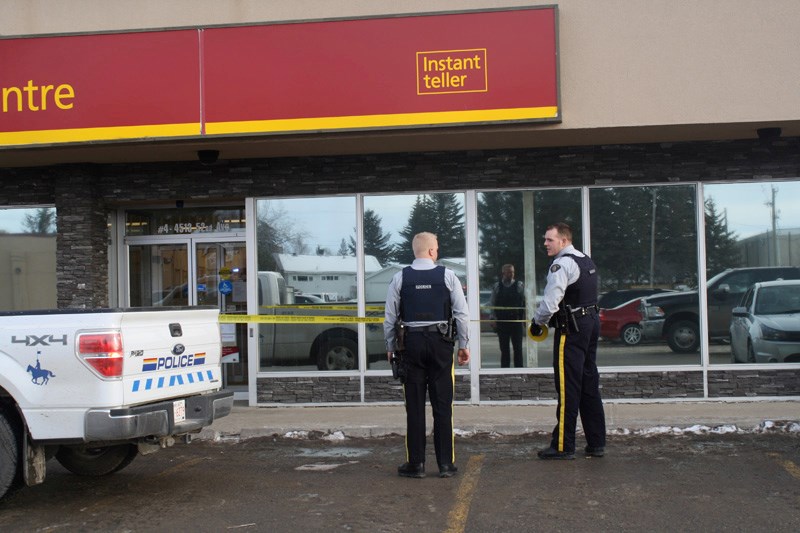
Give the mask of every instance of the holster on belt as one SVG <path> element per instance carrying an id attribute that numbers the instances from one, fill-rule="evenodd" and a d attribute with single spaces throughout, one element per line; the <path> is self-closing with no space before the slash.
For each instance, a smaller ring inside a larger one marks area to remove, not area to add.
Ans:
<path id="1" fill-rule="evenodd" d="M 570 305 L 559 306 L 558 310 L 551 318 L 549 324 L 552 327 L 563 333 L 576 333 L 580 331 L 577 321 L 573 313 Z"/>

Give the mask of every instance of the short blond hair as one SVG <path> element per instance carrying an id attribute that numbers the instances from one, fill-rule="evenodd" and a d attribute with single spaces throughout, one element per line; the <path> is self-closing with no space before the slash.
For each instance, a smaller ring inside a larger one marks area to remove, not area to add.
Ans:
<path id="1" fill-rule="evenodd" d="M 412 247 L 415 257 L 425 257 L 428 249 L 438 246 L 438 239 L 435 234 L 428 232 L 420 232 L 414 236 L 412 243 Z"/>

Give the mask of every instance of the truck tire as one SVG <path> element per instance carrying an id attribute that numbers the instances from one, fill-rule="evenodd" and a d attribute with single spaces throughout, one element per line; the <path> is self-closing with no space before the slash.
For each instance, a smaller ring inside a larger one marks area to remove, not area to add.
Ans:
<path id="1" fill-rule="evenodd" d="M 4 408 L 0 406 L 0 498 L 15 489 L 19 487 L 21 483 L 20 468 L 21 446 L 20 429 L 19 425 L 13 416 L 6 412 Z"/>
<path id="2" fill-rule="evenodd" d="M 121 470 L 131 463 L 138 453 L 138 446 L 131 444 L 116 445 L 101 447 L 75 446 L 62 446 L 56 454 L 57 461 L 65 468 L 76 475 L 87 476 L 104 476 Z"/>
<path id="3" fill-rule="evenodd" d="M 699 351 L 700 341 L 699 328 L 697 323 L 687 320 L 679 320 L 671 324 L 668 329 L 666 338 L 669 346 L 675 353 L 692 353 Z"/>
<path id="4" fill-rule="evenodd" d="M 344 337 L 332 337 L 321 342 L 317 361 L 318 370 L 352 370 L 357 368 L 358 350 L 357 344 L 354 340 Z"/>
<path id="5" fill-rule="evenodd" d="M 627 324 L 622 330 L 620 334 L 620 339 L 625 345 L 630 346 L 634 346 L 640 344 L 642 340 L 642 328 L 637 324 Z"/>

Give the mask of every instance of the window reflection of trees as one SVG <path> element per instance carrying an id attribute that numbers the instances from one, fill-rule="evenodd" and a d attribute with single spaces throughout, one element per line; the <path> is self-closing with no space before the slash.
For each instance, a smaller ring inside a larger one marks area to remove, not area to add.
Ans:
<path id="1" fill-rule="evenodd" d="M 694 186 L 669 186 L 665 187 L 626 187 L 591 189 L 590 194 L 592 256 L 598 267 L 601 277 L 601 292 L 617 289 L 639 287 L 653 287 L 672 288 L 678 285 L 696 286 L 697 272 L 697 247 Z"/>
<path id="2" fill-rule="evenodd" d="M 411 243 L 415 235 L 421 232 L 430 232 L 437 235 L 439 246 L 439 257 L 463 258 L 465 254 L 464 223 L 463 203 L 455 193 L 418 195 L 409 215 L 407 223 L 398 233 L 402 240 L 396 244 L 394 252 L 394 261 L 401 264 L 410 264 L 414 259 Z"/>

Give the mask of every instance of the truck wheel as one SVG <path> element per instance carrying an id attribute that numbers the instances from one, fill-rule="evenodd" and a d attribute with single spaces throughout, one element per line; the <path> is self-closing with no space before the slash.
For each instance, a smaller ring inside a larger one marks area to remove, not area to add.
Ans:
<path id="1" fill-rule="evenodd" d="M 667 334 L 667 343 L 672 350 L 677 353 L 690 353 L 697 352 L 699 348 L 700 342 L 698 327 L 696 323 L 686 320 L 678 320 L 669 327 Z"/>
<path id="2" fill-rule="evenodd" d="M 21 442 L 19 425 L 14 418 L 7 413 L 1 406 L 0 408 L 0 498 L 19 486 L 21 481 L 20 470 Z"/>
<path id="3" fill-rule="evenodd" d="M 328 338 L 321 343 L 317 361 L 318 370 L 354 370 L 357 366 L 357 358 L 358 350 L 356 342 L 346 337 Z"/>
<path id="4" fill-rule="evenodd" d="M 620 334 L 620 338 L 622 342 L 626 345 L 630 346 L 634 346 L 640 344 L 642 340 L 642 328 L 637 324 L 627 324 L 622 330 Z"/>
<path id="5" fill-rule="evenodd" d="M 138 446 L 131 444 L 118 445 L 102 447 L 72 446 L 62 446 L 56 454 L 57 461 L 65 468 L 75 474 L 85 476 L 101 476 L 113 473 L 121 470 L 131 463 L 138 453 Z"/>

